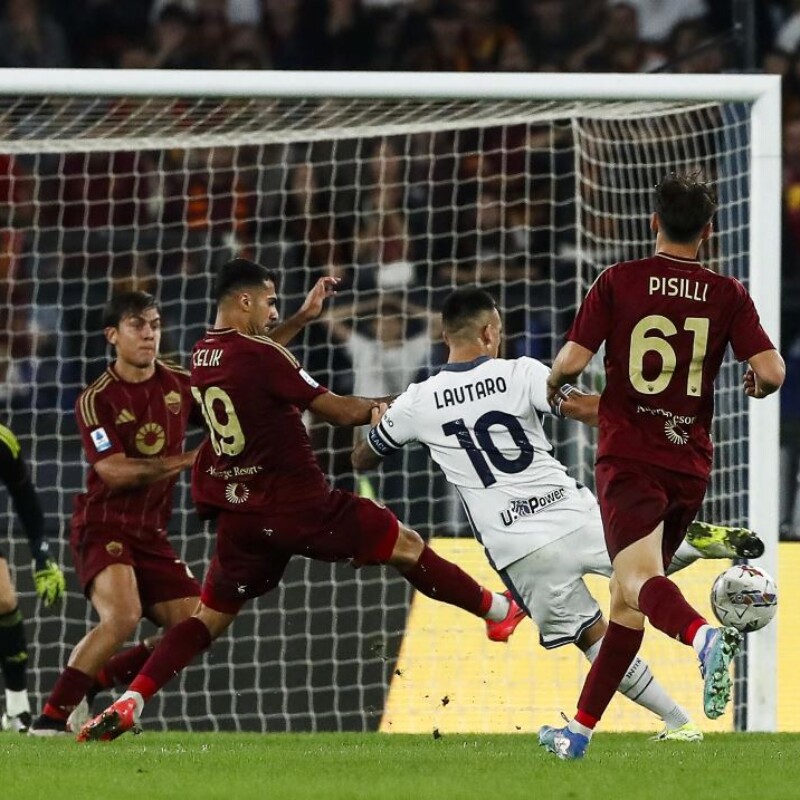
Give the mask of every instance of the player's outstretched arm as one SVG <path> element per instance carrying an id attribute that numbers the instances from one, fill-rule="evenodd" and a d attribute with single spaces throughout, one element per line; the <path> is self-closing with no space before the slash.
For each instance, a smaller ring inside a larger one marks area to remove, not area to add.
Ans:
<path id="1" fill-rule="evenodd" d="M 130 458 L 119 452 L 95 463 L 94 467 L 102 481 L 110 488 L 114 490 L 134 489 L 177 476 L 183 470 L 189 468 L 193 465 L 197 451 L 197 449 L 188 452 L 162 458 L 146 459 Z"/>
<path id="2" fill-rule="evenodd" d="M 548 402 L 553 406 L 555 399 L 559 394 L 562 385 L 574 382 L 589 363 L 594 354 L 590 349 L 569 340 L 561 349 L 554 362 L 547 382 L 548 390 Z"/>
<path id="3" fill-rule="evenodd" d="M 351 454 L 351 463 L 355 470 L 362 471 L 370 470 L 377 467 L 383 461 L 382 457 L 369 446 L 366 436 L 356 444 Z M 373 407 L 371 413 L 371 426 L 374 428 L 380 421 L 388 408 L 387 403 L 380 403 L 378 407 Z"/>
<path id="4" fill-rule="evenodd" d="M 270 338 L 282 345 L 286 345 L 308 324 L 318 317 L 322 311 L 326 299 L 336 294 L 336 287 L 340 279 L 332 276 L 324 276 L 318 280 L 307 296 L 301 308 L 293 315 L 284 322 L 277 325 L 267 333 Z"/>
<path id="5" fill-rule="evenodd" d="M 746 372 L 743 379 L 743 388 L 746 395 L 758 399 L 763 398 L 777 391 L 783 384 L 785 377 L 785 362 L 777 350 L 772 349 L 757 354 L 748 360 L 749 368 Z"/>
<path id="6" fill-rule="evenodd" d="M 374 399 L 355 396 L 341 396 L 329 391 L 316 397 L 308 406 L 311 411 L 325 421 L 338 426 L 353 427 L 368 424 L 371 418 L 371 411 L 378 404 Z"/>

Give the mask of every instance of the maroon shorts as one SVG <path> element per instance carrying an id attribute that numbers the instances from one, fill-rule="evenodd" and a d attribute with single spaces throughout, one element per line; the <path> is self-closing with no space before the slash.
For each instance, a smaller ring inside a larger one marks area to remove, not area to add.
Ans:
<path id="1" fill-rule="evenodd" d="M 665 568 L 670 562 L 685 536 L 687 526 L 694 520 L 702 505 L 707 487 L 707 479 L 675 472 L 643 462 L 621 458 L 607 457 L 597 463 L 595 469 L 596 489 L 602 517 L 607 548 L 612 562 L 620 551 L 651 533 L 660 523 L 664 523 L 663 544 L 662 548 Z"/>
<path id="2" fill-rule="evenodd" d="M 300 509 L 248 513 L 222 512 L 218 515 L 216 551 L 207 571 L 201 597 L 203 604 L 222 613 L 236 614 L 246 600 L 265 594 L 277 586 L 291 557 L 297 555 L 324 561 L 350 561 L 356 566 L 385 563 L 391 555 L 398 537 L 399 524 L 393 513 L 383 506 L 345 491 L 333 490 L 323 502 Z"/>
<path id="3" fill-rule="evenodd" d="M 73 527 L 70 538 L 74 566 L 85 595 L 89 598 L 92 581 L 101 571 L 114 564 L 130 565 L 134 570 L 142 608 L 146 610 L 157 603 L 188 597 L 199 597 L 201 587 L 187 566 L 177 555 L 165 533 L 142 539 L 123 535 L 118 531 L 110 531 L 99 525 Z"/>

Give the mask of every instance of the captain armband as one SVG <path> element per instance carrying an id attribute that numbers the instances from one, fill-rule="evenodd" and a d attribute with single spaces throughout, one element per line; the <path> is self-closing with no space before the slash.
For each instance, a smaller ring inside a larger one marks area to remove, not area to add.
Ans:
<path id="1" fill-rule="evenodd" d="M 379 426 L 375 426 L 368 431 L 367 438 L 367 442 L 369 446 L 378 456 L 385 457 L 396 451 L 396 448 L 387 442 L 381 435 L 379 431 Z"/>

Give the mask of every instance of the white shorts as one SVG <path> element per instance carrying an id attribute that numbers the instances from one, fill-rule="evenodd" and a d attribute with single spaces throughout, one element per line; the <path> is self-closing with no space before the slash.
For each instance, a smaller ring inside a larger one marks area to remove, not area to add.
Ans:
<path id="1" fill-rule="evenodd" d="M 499 572 L 508 587 L 525 608 L 538 627 L 542 646 L 551 649 L 576 642 L 583 632 L 602 617 L 600 607 L 588 589 L 582 577 L 587 574 L 596 574 L 611 577 L 612 568 L 605 542 L 599 507 L 595 506 L 594 510 L 587 514 L 585 523 L 582 527 L 518 560 Z"/>

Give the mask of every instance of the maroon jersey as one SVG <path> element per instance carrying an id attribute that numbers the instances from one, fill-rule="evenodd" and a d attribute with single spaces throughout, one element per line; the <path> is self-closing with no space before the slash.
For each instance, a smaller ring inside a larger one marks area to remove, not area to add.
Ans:
<path id="1" fill-rule="evenodd" d="M 154 376 L 141 383 L 127 383 L 110 367 L 78 397 L 75 410 L 86 456 L 91 466 L 87 477 L 87 491 L 75 497 L 72 522 L 74 528 L 95 522 L 140 538 L 149 537 L 166 528 L 172 509 L 172 491 L 177 478 L 159 481 L 137 489 L 113 490 L 104 483 L 93 467 L 98 461 L 120 452 L 131 458 L 161 458 L 181 453 L 190 415 L 199 422 L 191 393 L 188 371 L 157 360 Z"/>
<path id="2" fill-rule="evenodd" d="M 714 410 L 713 387 L 729 342 L 737 359 L 743 361 L 774 346 L 762 328 L 751 297 L 740 281 L 706 270 L 698 261 L 657 254 L 651 258 L 617 264 L 603 272 L 589 291 L 566 338 L 595 352 L 605 340 L 606 387 L 602 394 L 599 411 L 600 436 L 597 457 L 614 456 L 645 461 L 678 472 L 707 477 L 711 468 L 712 446 L 709 433 Z"/>
<path id="3" fill-rule="evenodd" d="M 205 416 L 209 437 L 203 444 L 193 467 L 192 492 L 200 513 L 206 516 L 220 509 L 246 512 L 303 504 L 313 514 L 313 502 L 329 494 L 330 488 L 316 460 L 300 413 L 318 396 L 327 391 L 307 374 L 288 350 L 265 336 L 249 336 L 232 329 L 212 329 L 195 345 L 192 355 L 191 380 L 193 393 Z"/>

